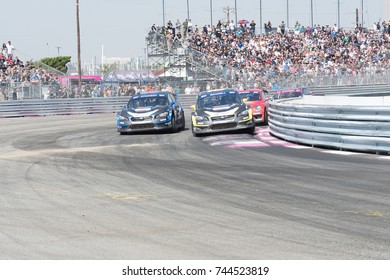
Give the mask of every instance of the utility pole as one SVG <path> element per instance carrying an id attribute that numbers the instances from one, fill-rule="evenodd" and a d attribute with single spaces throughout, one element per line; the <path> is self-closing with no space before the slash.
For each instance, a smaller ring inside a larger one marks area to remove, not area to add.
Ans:
<path id="1" fill-rule="evenodd" d="M 77 27 L 77 44 L 78 62 L 78 84 L 80 88 L 81 86 L 81 55 L 80 38 L 80 27 L 79 10 L 79 0 L 76 0 L 76 9 Z"/>
<path id="2" fill-rule="evenodd" d="M 359 13 L 357 8 L 356 11 L 356 27 L 359 27 Z"/>
<path id="3" fill-rule="evenodd" d="M 226 14 L 227 22 L 230 23 L 230 13 L 235 11 L 234 10 L 234 9 L 229 7 L 228 5 L 227 7 L 223 8 L 223 12 Z M 237 21 L 236 24 L 237 26 Z"/>
<path id="4" fill-rule="evenodd" d="M 59 46 L 56 47 L 57 49 L 58 56 L 60 56 L 60 51 L 59 51 L 61 47 Z"/>

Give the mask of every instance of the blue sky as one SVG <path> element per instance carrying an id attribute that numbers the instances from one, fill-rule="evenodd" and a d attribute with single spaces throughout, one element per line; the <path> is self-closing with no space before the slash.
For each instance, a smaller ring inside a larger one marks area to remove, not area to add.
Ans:
<path id="1" fill-rule="evenodd" d="M 234 8 L 237 4 L 237 19 L 243 19 L 254 20 L 259 28 L 260 16 L 260 1 L 262 5 L 262 18 L 263 22 L 270 20 L 274 26 L 279 25 L 282 20 L 287 21 L 287 2 L 289 9 L 289 21 L 292 26 L 297 20 L 305 25 L 309 25 L 311 17 L 311 0 L 181 0 L 80 0 L 81 44 L 81 54 L 83 63 L 90 63 L 96 58 L 97 62 L 101 62 L 102 50 L 104 44 L 104 57 L 137 57 L 145 54 L 145 47 L 144 38 L 153 23 L 163 25 L 163 14 L 166 20 L 174 22 L 178 19 L 182 21 L 186 18 L 188 10 L 192 23 L 202 26 L 210 23 L 213 17 L 213 24 L 227 16 L 222 10 L 227 7 Z M 36 1 L 15 0 L 8 1 L 0 19 L 0 37 L 1 43 L 11 40 L 16 49 L 16 53 L 22 60 L 67 55 L 72 56 L 72 61 L 77 61 L 76 14 L 76 0 L 42 0 Z M 314 23 L 324 25 L 337 23 L 337 8 L 338 0 L 313 0 L 313 15 Z M 385 19 L 385 2 L 390 4 L 390 0 L 363 0 L 363 11 L 365 26 L 371 27 L 374 22 Z M 340 21 L 342 27 L 351 28 L 355 20 L 355 10 L 359 8 L 359 18 L 361 14 L 362 0 L 340 0 Z M 231 18 L 235 21 L 236 15 L 231 13 Z M 209 10 L 212 3 L 212 14 Z M 163 13 L 163 2 L 165 7 L 165 12 Z"/>

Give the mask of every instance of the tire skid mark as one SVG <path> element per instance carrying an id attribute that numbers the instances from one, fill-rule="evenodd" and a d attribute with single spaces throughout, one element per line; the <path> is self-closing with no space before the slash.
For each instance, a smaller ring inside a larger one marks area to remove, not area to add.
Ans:
<path id="1" fill-rule="evenodd" d="M 21 150 L 9 151 L 4 153 L 0 155 L 0 159 L 7 159 L 14 158 L 39 156 L 43 154 L 45 155 L 50 154 L 67 153 L 90 152 L 95 152 L 102 151 L 106 149 L 110 149 L 117 148 L 119 145 L 108 145 L 104 146 L 84 147 L 80 147 L 70 148 L 66 147 L 58 149 L 43 149 L 32 151 L 25 151 Z M 157 146 L 157 143 L 143 143 L 139 144 L 125 144 L 120 146 L 125 148 L 138 147 L 146 147 Z"/>
<path id="2" fill-rule="evenodd" d="M 269 134 L 269 127 L 256 127 L 255 134 L 253 135 L 246 134 L 232 135 L 231 134 L 206 136 L 202 140 L 207 143 L 211 146 L 224 146 L 230 148 L 237 148 L 270 147 L 274 146 L 289 147 L 295 147 L 299 145 L 290 142 L 284 141 L 273 136 Z"/>

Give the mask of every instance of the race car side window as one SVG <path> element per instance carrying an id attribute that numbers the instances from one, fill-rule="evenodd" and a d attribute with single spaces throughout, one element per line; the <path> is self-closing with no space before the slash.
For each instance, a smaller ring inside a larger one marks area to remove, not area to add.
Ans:
<path id="1" fill-rule="evenodd" d="M 302 95 L 302 93 L 300 92 L 292 92 L 290 95 L 290 97 L 301 97 Z"/>
<path id="2" fill-rule="evenodd" d="M 169 102 L 170 103 L 175 101 L 174 97 L 170 94 L 167 94 Z"/>
<path id="3" fill-rule="evenodd" d="M 303 95 L 306 95 L 311 94 L 311 90 L 308 88 L 303 88 L 302 91 Z"/>

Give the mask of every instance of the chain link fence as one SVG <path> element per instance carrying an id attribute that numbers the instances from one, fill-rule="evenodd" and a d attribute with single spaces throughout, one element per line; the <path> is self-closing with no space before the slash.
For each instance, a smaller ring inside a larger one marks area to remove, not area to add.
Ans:
<path id="1" fill-rule="evenodd" d="M 164 88 L 165 84 L 169 83 L 174 89 L 176 94 L 184 94 L 189 86 L 192 90 L 192 93 L 226 87 L 241 88 L 267 88 L 270 90 L 274 90 L 278 88 L 299 87 L 308 87 L 312 88 L 321 87 L 346 86 L 358 86 L 371 85 L 390 84 L 390 70 L 371 73 L 362 73 L 354 75 L 348 74 L 328 75 L 314 76 L 306 74 L 298 74 L 286 76 L 279 80 L 272 78 L 264 78 L 264 80 L 252 79 L 245 79 L 246 75 L 239 70 L 222 68 L 218 70 L 209 66 L 205 66 L 207 72 L 203 71 L 200 75 L 194 75 L 194 78 L 186 80 L 160 80 L 152 85 L 155 90 L 159 90 Z M 123 89 L 124 85 L 112 86 L 108 85 L 84 84 L 80 89 L 76 86 L 69 88 L 60 86 L 56 84 L 50 85 L 39 83 L 24 82 L 22 83 L 4 83 L 0 85 L 0 101 L 10 100 L 41 99 L 100 97 L 126 96 L 135 94 Z M 239 75 L 240 80 L 231 77 Z M 222 78 L 217 78 L 217 74 L 222 74 Z M 198 61 L 197 67 L 204 62 Z M 207 78 L 204 73 L 210 73 Z"/>

